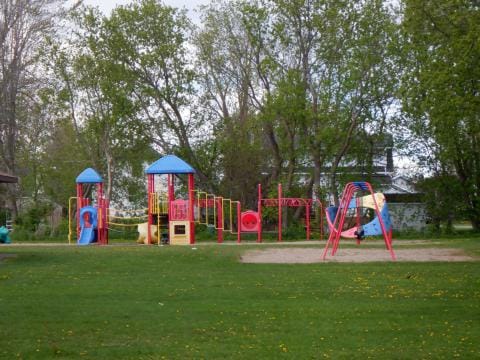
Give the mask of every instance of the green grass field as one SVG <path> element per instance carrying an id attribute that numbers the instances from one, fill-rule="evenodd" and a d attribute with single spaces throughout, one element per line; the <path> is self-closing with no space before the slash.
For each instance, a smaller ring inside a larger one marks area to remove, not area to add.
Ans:
<path id="1" fill-rule="evenodd" d="M 65 246 L 41 247 L 32 245 L 23 247 L 0 247 L 0 254 L 16 256 L 0 260 L 0 358 L 11 359 L 76 359 L 258 359 L 387 358 L 424 359 L 480 358 L 480 262 L 452 263 L 375 263 L 353 264 L 338 263 L 314 264 L 243 264 L 238 261 L 242 252 L 255 246 L 202 245 L 193 250 L 189 247 L 128 246 L 88 247 Z M 461 247 L 475 255 L 480 255 L 480 240 L 444 240 L 445 246 Z"/>

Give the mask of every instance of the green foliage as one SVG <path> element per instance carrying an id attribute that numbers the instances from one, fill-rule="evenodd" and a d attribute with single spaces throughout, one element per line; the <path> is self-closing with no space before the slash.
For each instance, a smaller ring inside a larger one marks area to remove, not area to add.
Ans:
<path id="1" fill-rule="evenodd" d="M 84 149 L 80 143 L 71 122 L 63 120 L 56 123 L 56 127 L 50 135 L 50 139 L 45 146 L 45 151 L 41 158 L 43 166 L 42 177 L 42 188 L 45 195 L 54 202 L 66 208 L 68 207 L 68 201 L 70 197 L 76 196 L 75 183 L 75 178 L 87 167 L 92 166 Z"/>
<path id="2" fill-rule="evenodd" d="M 239 122 L 234 119 L 226 119 L 223 126 L 218 131 L 217 144 L 219 152 L 218 166 L 223 170 L 224 176 L 219 182 L 218 191 L 227 197 L 241 201 L 243 206 L 248 208 L 255 207 L 257 195 L 256 191 L 258 182 L 262 177 L 262 172 L 265 165 L 265 161 L 262 151 L 261 136 L 259 133 L 255 119 L 248 120 L 244 122 Z"/>
<path id="3" fill-rule="evenodd" d="M 462 189 L 462 199 L 469 217 L 475 229 L 480 229 L 480 175 L 480 143 L 479 139 L 480 127 L 479 115 L 480 111 L 480 101 L 478 95 L 478 80 L 480 76 L 480 44 L 478 37 L 480 30 L 480 14 L 477 7 L 473 2 L 452 0 L 415 2 L 407 0 L 404 4 L 404 20 L 402 24 L 404 35 L 403 49 L 404 53 L 405 75 L 403 79 L 402 94 L 403 108 L 411 124 L 410 129 L 421 138 L 427 133 L 433 143 L 430 148 L 433 170 L 437 173 L 448 173 L 457 175 Z"/>
<path id="4" fill-rule="evenodd" d="M 11 219 L 11 213 L 8 209 L 4 208 L 0 208 L 0 227 L 6 225 L 6 221 Z"/>
<path id="5" fill-rule="evenodd" d="M 273 193 L 278 182 L 284 182 L 285 195 L 301 197 L 336 195 L 344 182 L 360 179 L 374 182 L 374 160 L 393 144 L 388 133 L 394 133 L 396 143 L 406 136 L 396 132 L 396 125 L 403 125 L 430 148 L 416 156 L 426 161 L 435 177 L 427 188 L 430 210 L 436 224 L 465 212 L 476 228 L 480 228 L 480 157 L 478 80 L 479 76 L 479 9 L 471 2 L 459 0 L 423 1 L 403 0 L 397 9 L 389 1 L 365 0 L 355 2 L 330 0 L 312 1 L 268 0 L 213 1 L 201 9 L 201 25 L 197 27 L 188 19 L 186 12 L 153 0 L 136 0 L 105 15 L 95 8 L 79 6 L 70 14 L 71 23 L 65 37 L 49 36 L 40 55 L 30 60 L 45 72 L 45 81 L 25 84 L 16 97 L 18 125 L 19 141 L 7 141 L 16 153 L 6 154 L 16 161 L 21 179 L 21 193 L 38 204 L 44 199 L 65 206 L 74 189 L 74 177 L 87 166 L 95 167 L 104 177 L 107 196 L 113 202 L 143 206 L 146 198 L 144 167 L 162 154 L 175 153 L 195 167 L 199 188 L 241 201 L 245 208 L 256 208 L 256 185 L 261 182 L 266 193 Z M 455 215 L 438 204 L 453 204 L 444 193 L 445 183 L 437 178 L 450 175 L 455 197 Z M 417 152 L 409 139 L 403 143 L 411 154 Z M 266 220 L 276 217 L 265 210 Z M 298 215 L 288 214 L 289 224 Z M 319 187 L 327 182 L 329 189 Z"/>
<path id="6" fill-rule="evenodd" d="M 436 232 L 440 232 L 440 224 L 445 223 L 447 232 L 453 232 L 453 221 L 458 220 L 462 220 L 465 215 L 464 205 L 462 201 L 462 187 L 458 178 L 451 175 L 444 175 L 425 179 L 418 184 L 419 189 L 424 195 L 424 200 L 427 207 L 427 211 L 434 229 Z"/>
<path id="7" fill-rule="evenodd" d="M 34 232 L 38 229 L 40 224 L 48 213 L 52 210 L 51 205 L 47 204 L 36 204 L 31 207 L 25 212 L 18 216 L 15 221 L 15 225 L 25 230 L 30 232 Z"/>

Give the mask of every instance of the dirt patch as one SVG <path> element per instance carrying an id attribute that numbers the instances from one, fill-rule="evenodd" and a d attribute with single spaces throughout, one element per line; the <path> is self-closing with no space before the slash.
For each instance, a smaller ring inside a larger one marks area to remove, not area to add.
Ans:
<path id="1" fill-rule="evenodd" d="M 14 258 L 18 255 L 14 254 L 1 254 L 0 252 L 0 262 L 1 264 L 2 260 L 9 258 Z"/>
<path id="2" fill-rule="evenodd" d="M 327 255 L 326 260 L 322 260 L 323 249 L 307 248 L 272 248 L 268 249 L 247 251 L 241 258 L 241 261 L 245 263 L 309 263 L 332 262 L 380 262 L 392 260 L 389 251 L 382 249 L 340 249 L 335 256 Z M 422 248 L 420 249 L 399 249 L 395 250 L 397 261 L 427 262 L 438 261 L 462 262 L 463 261 L 478 261 L 479 259 L 465 254 L 461 249 L 437 248 Z"/>

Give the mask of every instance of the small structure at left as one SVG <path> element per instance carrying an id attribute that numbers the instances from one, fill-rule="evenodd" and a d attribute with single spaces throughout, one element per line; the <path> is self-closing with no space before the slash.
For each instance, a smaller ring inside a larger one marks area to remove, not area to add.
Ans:
<path id="1" fill-rule="evenodd" d="M 11 238 L 10 240 L 9 234 L 12 230 L 12 220 L 10 219 L 11 220 L 6 219 L 5 224 L 5 226 L 1 226 L 0 229 L 0 243 L 4 243 L 7 244 L 11 243 Z M 17 183 L 19 179 L 15 176 L 0 172 L 0 183 Z"/>
<path id="2" fill-rule="evenodd" d="M 76 179 L 77 207 L 76 219 L 77 227 L 77 245 L 88 245 L 94 243 L 102 245 L 108 244 L 107 210 L 108 204 L 103 192 L 103 179 L 93 168 L 88 168 L 81 172 Z"/>

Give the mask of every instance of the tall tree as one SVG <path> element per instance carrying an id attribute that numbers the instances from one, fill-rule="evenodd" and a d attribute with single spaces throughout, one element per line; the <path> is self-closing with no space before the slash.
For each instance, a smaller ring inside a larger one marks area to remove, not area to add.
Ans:
<path id="1" fill-rule="evenodd" d="M 115 8 L 110 18 L 105 20 L 105 27 L 110 35 L 105 41 L 111 55 L 111 61 L 122 65 L 123 69 L 133 78 L 133 96 L 141 110 L 139 117 L 146 120 L 149 128 L 149 138 L 161 152 L 172 152 L 181 155 L 195 167 L 202 182 L 206 182 L 207 178 L 201 168 L 199 159 L 195 152 L 195 145 L 204 138 L 204 119 L 192 105 L 195 101 L 195 73 L 192 62 L 188 54 L 187 43 L 191 25 L 185 12 L 152 0 L 141 0 L 125 6 Z"/>
<path id="2" fill-rule="evenodd" d="M 402 104 L 411 129 L 419 138 L 429 134 L 434 145 L 436 159 L 442 172 L 436 174 L 443 176 L 449 173 L 457 176 L 461 185 L 464 203 L 473 228 L 480 231 L 480 101 L 479 90 L 480 68 L 480 9 L 474 1 L 459 0 L 426 1 L 420 2 L 405 0 L 403 4 L 404 13 L 402 25 L 405 72 L 402 87 Z"/>
<path id="3" fill-rule="evenodd" d="M 135 98 L 135 79 L 130 71 L 116 57 L 118 53 L 115 45 L 121 46 L 110 26 L 110 19 L 103 17 L 95 8 L 83 8 L 75 16 L 77 29 L 70 43 L 63 48 L 57 45 L 53 47 L 56 72 L 62 80 L 63 87 L 59 93 L 59 100 L 66 102 L 68 111 L 73 124 L 79 144 L 88 155 L 92 164 L 98 169 L 106 174 L 106 197 L 118 201 L 113 195 L 113 187 L 115 182 L 132 175 L 128 170 L 134 162 L 142 162 L 141 153 L 149 154 L 149 139 L 144 122 L 137 115 L 141 106 Z"/>
<path id="4" fill-rule="evenodd" d="M 323 34 L 321 44 L 317 54 L 321 60 L 319 68 L 321 74 L 317 79 L 315 92 L 318 96 L 318 107 L 321 113 L 320 118 L 325 118 L 320 133 L 324 132 L 323 143 L 319 146 L 328 149 L 330 154 L 325 154 L 330 164 L 330 192 L 337 202 L 337 175 L 340 171 L 341 163 L 349 158 L 360 158 L 355 155 L 355 150 L 365 153 L 368 147 L 352 147 L 353 142 L 372 134 L 381 135 L 386 129 L 387 114 L 393 106 L 396 84 L 396 71 L 393 60 L 396 29 L 392 15 L 382 1 L 369 0 L 356 3 L 348 2 L 337 2 L 328 4 L 325 13 L 325 19 L 319 23 L 319 31 Z"/>
<path id="5" fill-rule="evenodd" d="M 222 177 L 219 182 L 224 191 L 233 192 L 232 196 L 237 195 L 244 202 L 253 203 L 255 196 L 252 190 L 262 177 L 266 167 L 270 167 L 278 179 L 278 166 L 271 166 L 270 157 L 263 145 L 263 136 L 258 115 L 264 105 L 264 100 L 270 89 L 269 66 L 266 66 L 265 53 L 270 44 L 261 45 L 264 39 L 258 34 L 267 36 L 265 18 L 268 13 L 244 1 L 232 2 L 218 1 L 204 7 L 202 13 L 202 26 L 195 36 L 195 42 L 198 60 L 199 82 L 203 101 L 202 109 L 210 115 L 209 121 L 213 124 L 219 154 L 217 164 Z"/>
<path id="6" fill-rule="evenodd" d="M 396 27 L 392 15 L 380 0 L 348 1 L 311 0 L 286 1 L 279 0 L 217 2 L 206 8 L 203 28 L 198 41 L 204 68 L 205 87 L 220 120 L 230 118 L 228 124 L 237 116 L 239 124 L 244 117 L 257 118 L 264 137 L 263 151 L 267 160 L 265 164 L 270 174 L 267 178 L 273 182 L 284 180 L 286 193 L 295 181 L 294 174 L 313 167 L 306 189 L 307 196 L 311 195 L 314 183 L 319 185 L 321 171 L 330 170 L 330 192 L 337 193 L 337 174 L 340 170 L 340 164 L 359 148 L 350 146 L 359 133 L 381 133 L 385 131 L 389 111 L 392 107 L 396 83 L 393 53 Z"/>
<path id="7" fill-rule="evenodd" d="M 41 79 L 41 74 L 34 70 L 38 60 L 38 53 L 44 44 L 46 35 L 53 31 L 55 15 L 64 1 L 58 0 L 5 0 L 0 2 L 0 167 L 13 174 L 17 172 L 17 146 L 19 139 L 19 131 L 21 119 L 19 117 L 20 97 L 32 96 L 32 89 Z M 10 186 L 9 196 L 11 207 L 15 216 L 17 212 L 16 200 L 17 196 L 15 188 Z"/>

